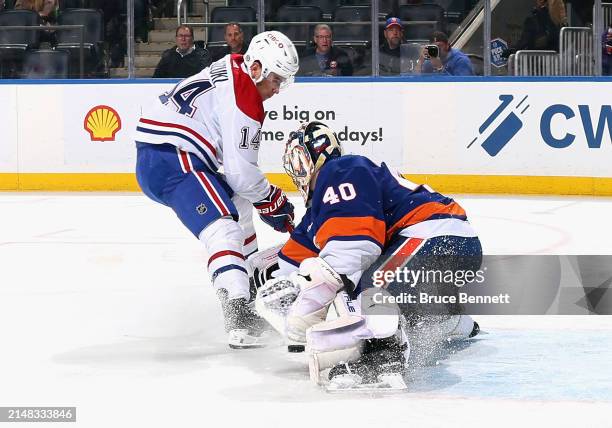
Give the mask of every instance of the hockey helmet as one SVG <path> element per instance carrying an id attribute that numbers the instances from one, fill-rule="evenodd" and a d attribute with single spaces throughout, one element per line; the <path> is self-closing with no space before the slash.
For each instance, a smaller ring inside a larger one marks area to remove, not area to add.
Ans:
<path id="1" fill-rule="evenodd" d="M 328 160 L 342 155 L 342 149 L 335 133 L 323 123 L 314 121 L 309 123 L 304 123 L 298 130 L 291 133 L 285 149 L 283 160 L 284 168 L 300 192 L 307 206 L 309 205 L 312 189 L 311 190 L 312 179 Z"/>
<path id="2" fill-rule="evenodd" d="M 294 45 L 289 38 L 279 31 L 265 31 L 254 36 L 244 56 L 244 63 L 249 69 L 253 63 L 257 61 L 261 64 L 262 72 L 260 77 L 254 83 L 258 83 L 269 76 L 273 72 L 282 79 L 281 88 L 288 86 L 292 81 L 299 68 L 299 58 Z"/>

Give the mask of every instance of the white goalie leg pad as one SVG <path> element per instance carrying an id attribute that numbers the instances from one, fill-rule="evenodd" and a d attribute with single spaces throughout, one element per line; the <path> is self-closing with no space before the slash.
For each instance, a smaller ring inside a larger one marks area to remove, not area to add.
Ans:
<path id="1" fill-rule="evenodd" d="M 340 363 L 354 361 L 360 357 L 365 339 L 378 339 L 387 338 L 397 334 L 401 342 L 408 344 L 407 338 L 400 326 L 400 318 L 398 313 L 394 313 L 382 315 L 361 315 L 360 300 L 351 300 L 347 294 L 342 291 L 337 296 L 333 303 L 338 318 L 322 322 L 309 328 L 306 335 L 307 339 L 307 347 L 309 354 L 309 368 L 311 380 L 318 384 L 321 371 Z M 409 353 L 409 345 L 405 354 L 407 360 Z"/>
<path id="2" fill-rule="evenodd" d="M 199 239 L 204 243 L 208 253 L 208 270 L 213 286 L 216 291 L 222 288 L 228 291 L 228 300 L 240 298 L 250 299 L 248 270 L 242 250 L 244 239 L 243 229 L 234 220 L 227 218 L 221 218 L 212 223 L 200 233 Z"/>
<path id="3" fill-rule="evenodd" d="M 302 262 L 298 271 L 288 277 L 293 283 L 299 285 L 300 291 L 295 301 L 292 305 L 287 315 L 287 338 L 295 342 L 306 343 L 306 329 L 325 320 L 330 305 L 336 297 L 338 292 L 344 285 L 340 275 L 336 272 L 321 258 L 309 258 Z"/>
<path id="4" fill-rule="evenodd" d="M 373 304 L 371 300 L 368 300 L 368 304 L 373 305 L 368 308 L 371 312 L 378 314 L 375 315 L 362 314 L 361 296 L 355 300 L 351 299 L 345 291 L 340 291 L 334 301 L 333 306 L 338 317 L 360 314 L 364 317 L 368 333 L 362 339 L 378 338 L 376 339 L 389 337 L 395 333 L 400 322 L 399 309 L 385 305 L 379 305 Z M 381 306 L 384 310 L 379 310 L 376 306 Z"/>
<path id="5" fill-rule="evenodd" d="M 251 202 L 237 195 L 233 195 L 232 201 L 236 207 L 239 215 L 239 224 L 243 231 L 244 236 L 243 245 L 243 254 L 248 258 L 257 252 L 258 246 L 255 228 L 253 222 L 253 211 L 254 209 Z"/>
<path id="6" fill-rule="evenodd" d="M 365 319 L 363 316 L 355 315 L 347 315 L 317 324 L 308 329 L 306 336 L 307 340 L 307 351 L 309 355 L 309 370 L 311 380 L 316 383 L 320 383 L 320 372 L 341 362 L 348 362 L 356 360 L 360 357 L 364 341 L 359 337 L 364 335 Z"/>

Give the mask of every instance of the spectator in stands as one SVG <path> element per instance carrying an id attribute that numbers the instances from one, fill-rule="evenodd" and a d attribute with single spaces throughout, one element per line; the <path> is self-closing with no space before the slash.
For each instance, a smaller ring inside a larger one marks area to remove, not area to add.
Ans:
<path id="1" fill-rule="evenodd" d="M 429 39 L 431 44 L 426 46 L 422 49 L 420 57 L 417 63 L 416 72 L 426 74 L 430 73 L 457 76 L 465 76 L 474 75 L 472 64 L 469 58 L 462 52 L 458 49 L 451 47 L 448 40 L 448 36 L 442 32 L 436 30 Z M 436 51 L 435 46 L 437 46 L 437 54 Z"/>
<path id="2" fill-rule="evenodd" d="M 193 30 L 190 26 L 180 25 L 176 31 L 176 46 L 163 52 L 161 59 L 156 68 L 153 77 L 158 78 L 185 78 L 197 73 L 206 67 L 210 65 L 212 61 L 210 55 L 206 49 L 194 46 L 194 35 Z"/>
<path id="3" fill-rule="evenodd" d="M 559 33 L 562 26 L 567 25 L 567 18 L 563 1 L 559 0 L 536 0 L 530 16 L 524 22 L 522 32 L 519 40 L 515 47 L 516 50 L 559 50 Z"/>
<path id="4" fill-rule="evenodd" d="M 56 18 L 56 12 L 58 8 L 58 0 L 16 0 L 14 7 L 16 9 L 24 9 L 31 10 L 37 12 L 40 16 L 43 23 L 53 23 Z"/>
<path id="5" fill-rule="evenodd" d="M 314 30 L 314 42 L 315 48 L 308 49 L 300 60 L 300 68 L 298 74 L 304 76 L 351 76 L 353 73 L 353 66 L 347 54 L 341 49 L 333 46 L 332 31 L 329 25 L 325 24 L 318 24 Z"/>
<path id="6" fill-rule="evenodd" d="M 380 75 L 400 75 L 400 46 L 403 40 L 403 27 L 400 19 L 396 17 L 391 17 L 386 20 L 384 35 L 385 41 L 380 48 L 380 68 L 379 66 Z"/>
<path id="7" fill-rule="evenodd" d="M 227 49 L 216 52 L 212 59 L 215 61 L 219 59 L 228 54 L 244 54 L 246 50 L 246 45 L 244 39 L 244 33 L 240 25 L 234 22 L 230 22 L 224 26 L 224 39 L 227 45 Z"/>

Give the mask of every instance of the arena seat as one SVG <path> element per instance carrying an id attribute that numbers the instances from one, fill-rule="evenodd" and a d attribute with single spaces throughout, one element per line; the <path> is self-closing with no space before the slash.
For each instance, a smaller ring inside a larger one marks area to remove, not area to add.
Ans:
<path id="1" fill-rule="evenodd" d="M 407 23 L 422 21 L 433 21 L 437 22 L 435 30 L 445 31 L 446 29 L 445 12 L 443 8 L 436 4 L 412 4 L 408 5 L 403 5 L 399 6 L 398 18 Z"/>
<path id="2" fill-rule="evenodd" d="M 272 20 L 275 15 L 278 8 L 282 2 L 275 0 L 266 0 L 264 4 L 264 12 L 266 20 Z M 229 0 L 227 3 L 229 7 L 249 7 L 257 12 L 259 0 Z"/>
<path id="3" fill-rule="evenodd" d="M 83 36 L 84 46 L 84 52 L 85 74 L 90 75 L 98 71 L 103 59 L 104 26 L 102 12 L 98 10 L 90 9 L 66 9 L 59 14 L 58 21 L 58 25 L 84 25 L 84 32 Z M 78 29 L 57 31 L 56 37 L 57 41 L 56 49 L 70 51 L 71 68 L 70 77 L 78 77 L 79 73 L 80 49 L 80 32 Z"/>
<path id="4" fill-rule="evenodd" d="M 38 27 L 40 24 L 40 18 L 37 13 L 29 10 L 5 10 L 0 13 L 0 74 L 2 78 L 15 78 L 19 77 L 23 63 L 24 56 L 27 49 L 33 48 L 37 48 L 40 40 L 40 31 L 26 30 L 2 30 L 2 27 L 11 26 L 34 26 Z"/>
<path id="5" fill-rule="evenodd" d="M 333 41 L 335 45 L 354 46 L 360 46 L 365 47 L 371 44 L 371 25 L 343 25 L 341 26 L 333 26 Z M 371 13 L 371 8 L 368 6 L 341 6 L 335 9 L 333 21 L 338 22 L 351 22 L 353 21 L 366 22 L 370 21 Z"/>
<path id="6" fill-rule="evenodd" d="M 379 4 L 378 8 L 379 12 L 379 19 L 385 19 L 392 16 L 397 16 L 398 10 L 398 0 L 379 0 Z M 371 0 L 342 0 L 342 6 L 371 6 L 372 3 Z"/>
<path id="7" fill-rule="evenodd" d="M 277 17 L 277 21 L 298 22 L 317 22 L 322 20 L 322 12 L 320 8 L 312 6 L 283 6 L 278 10 Z M 278 30 L 282 32 L 290 38 L 298 49 L 303 48 L 309 45 L 312 39 L 315 25 L 304 24 L 306 25 L 279 26 Z"/>
<path id="8" fill-rule="evenodd" d="M 287 3 L 294 6 L 313 6 L 318 7 L 322 10 L 324 20 L 331 20 L 333 14 L 336 9 L 340 5 L 338 0 L 294 0 Z"/>
<path id="9" fill-rule="evenodd" d="M 69 73 L 69 59 L 70 55 L 68 51 L 58 50 L 43 49 L 41 50 L 31 50 L 26 52 L 23 70 L 23 77 L 29 79 L 54 79 L 67 78 Z"/>

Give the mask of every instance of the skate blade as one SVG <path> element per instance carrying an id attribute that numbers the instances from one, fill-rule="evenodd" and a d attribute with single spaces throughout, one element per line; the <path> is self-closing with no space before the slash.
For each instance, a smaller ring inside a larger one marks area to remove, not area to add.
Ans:
<path id="1" fill-rule="evenodd" d="M 256 336 L 250 335 L 246 329 L 233 329 L 228 334 L 228 344 L 231 349 L 251 349 L 262 348 L 267 346 L 269 341 L 268 336 L 264 334 L 260 336 Z"/>
<path id="2" fill-rule="evenodd" d="M 405 392 L 408 388 L 403 378 L 400 374 L 379 375 L 379 382 L 362 384 L 359 376 L 353 375 L 346 375 L 338 376 L 324 386 L 325 391 L 329 393 L 344 393 L 367 394 L 377 394 L 375 393 L 389 394 Z"/>

